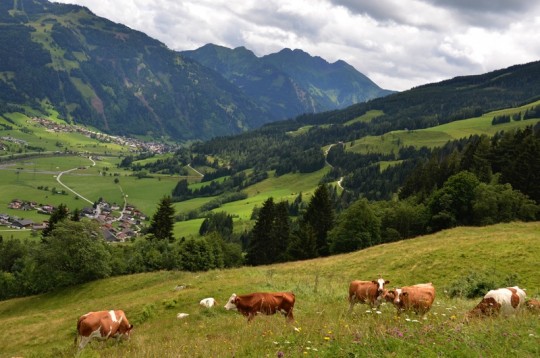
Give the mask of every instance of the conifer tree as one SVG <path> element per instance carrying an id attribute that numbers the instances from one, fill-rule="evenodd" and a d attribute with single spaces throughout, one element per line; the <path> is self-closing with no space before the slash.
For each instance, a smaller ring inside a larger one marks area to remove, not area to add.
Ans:
<path id="1" fill-rule="evenodd" d="M 260 209 L 256 223 L 251 233 L 248 245 L 246 260 L 249 265 L 260 265 L 272 263 L 272 259 L 273 250 L 271 246 L 273 232 L 272 228 L 274 223 L 275 210 L 275 206 L 272 196 L 263 203 L 263 207 Z"/>
<path id="2" fill-rule="evenodd" d="M 332 206 L 328 189 L 326 185 L 322 184 L 319 185 L 309 203 L 306 211 L 303 216 L 303 220 L 306 225 L 311 227 L 316 236 L 316 240 L 317 252 L 319 256 L 327 256 L 330 254 L 327 237 L 329 231 L 333 228 L 335 215 Z"/>
<path id="3" fill-rule="evenodd" d="M 173 207 L 171 198 L 168 196 L 164 196 L 160 201 L 158 208 L 152 219 L 148 232 L 154 238 L 157 240 L 167 240 L 170 242 L 174 241 L 173 229 L 174 223 L 174 214 L 175 212 Z"/>
<path id="4" fill-rule="evenodd" d="M 68 210 L 66 205 L 65 204 L 61 204 L 55 209 L 54 209 L 49 219 L 49 221 L 48 225 L 42 232 L 42 236 L 45 237 L 49 236 L 50 234 L 54 229 L 56 224 L 65 219 L 68 217 Z"/>

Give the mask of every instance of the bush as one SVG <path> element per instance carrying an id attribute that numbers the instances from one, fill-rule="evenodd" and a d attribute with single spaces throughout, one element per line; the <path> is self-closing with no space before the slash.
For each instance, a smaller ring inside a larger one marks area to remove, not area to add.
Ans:
<path id="1" fill-rule="evenodd" d="M 516 286 L 519 280 L 517 274 L 512 274 L 507 276 L 503 279 L 494 278 L 492 274 L 486 273 L 471 272 L 468 275 L 457 280 L 446 289 L 450 298 L 458 297 L 463 298 L 473 298 L 482 297 L 490 290 L 502 287 Z"/>

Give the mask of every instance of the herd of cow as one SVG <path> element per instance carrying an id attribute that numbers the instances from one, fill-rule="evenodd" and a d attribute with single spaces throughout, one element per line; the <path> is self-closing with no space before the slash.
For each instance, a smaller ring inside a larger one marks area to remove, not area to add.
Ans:
<path id="1" fill-rule="evenodd" d="M 411 311 L 423 317 L 430 309 L 435 299 L 435 287 L 430 283 L 417 284 L 388 290 L 384 286 L 390 282 L 379 277 L 379 280 L 367 281 L 353 280 L 349 286 L 349 313 L 353 310 L 355 303 L 369 304 L 374 309 L 379 307 L 384 301 L 391 303 L 396 307 L 398 315 L 405 311 Z M 78 318 L 75 342 L 79 341 L 79 349 L 83 348 L 93 338 L 101 339 L 129 337 L 133 327 L 122 310 L 112 310 L 108 311 L 90 312 Z M 236 310 L 246 316 L 249 323 L 258 313 L 269 315 L 281 312 L 289 322 L 294 320 L 293 311 L 296 296 L 291 292 L 257 292 L 245 295 L 231 295 L 224 308 L 228 310 Z M 483 298 L 480 303 L 467 314 L 468 318 L 476 316 L 508 315 L 513 314 L 525 306 L 532 310 L 540 312 L 540 301 L 535 299 L 526 300 L 526 294 L 519 286 L 490 290 Z M 215 298 L 206 298 L 200 301 L 200 305 L 209 308 L 217 304 Z"/>

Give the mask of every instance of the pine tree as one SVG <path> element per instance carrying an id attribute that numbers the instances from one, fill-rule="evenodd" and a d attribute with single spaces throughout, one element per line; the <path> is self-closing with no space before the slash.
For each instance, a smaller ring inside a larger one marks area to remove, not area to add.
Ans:
<path id="1" fill-rule="evenodd" d="M 288 214 L 288 203 L 284 201 L 275 205 L 274 216 L 274 222 L 272 228 L 271 242 L 270 244 L 271 248 L 272 262 L 283 262 L 288 261 L 287 250 L 290 238 L 290 222 Z"/>
<path id="2" fill-rule="evenodd" d="M 56 224 L 65 219 L 68 217 L 68 210 L 66 205 L 64 204 L 60 204 L 52 213 L 49 219 L 49 221 L 48 225 L 42 232 L 42 237 L 46 237 L 50 235 L 50 234 L 54 229 Z"/>
<path id="3" fill-rule="evenodd" d="M 316 237 L 317 252 L 319 256 L 329 256 L 329 249 L 327 237 L 328 233 L 332 228 L 334 224 L 334 219 L 335 215 L 332 206 L 327 186 L 323 184 L 319 185 L 309 203 L 307 210 L 303 216 L 303 220 L 306 225 L 310 226 L 315 233 Z"/>
<path id="4" fill-rule="evenodd" d="M 167 240 L 170 242 L 174 241 L 173 229 L 174 225 L 174 210 L 170 196 L 166 196 L 161 199 L 157 210 L 153 217 L 148 230 L 148 234 L 152 234 L 152 237 L 158 240 Z"/>
<path id="5" fill-rule="evenodd" d="M 275 206 L 272 196 L 263 203 L 263 207 L 260 209 L 256 223 L 251 233 L 248 245 L 246 260 L 249 265 L 260 265 L 272 263 L 273 257 L 272 259 L 273 250 L 271 246 L 273 232 L 272 228 L 274 223 L 275 210 Z"/>

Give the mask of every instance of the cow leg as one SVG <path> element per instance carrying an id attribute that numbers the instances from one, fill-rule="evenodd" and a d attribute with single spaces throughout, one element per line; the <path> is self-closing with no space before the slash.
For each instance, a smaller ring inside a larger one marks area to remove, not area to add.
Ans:
<path id="1" fill-rule="evenodd" d="M 255 316 L 255 314 L 251 312 L 248 314 L 247 322 L 249 323 Z"/>
<path id="2" fill-rule="evenodd" d="M 82 350 L 85 346 L 92 338 L 90 336 L 88 337 L 82 336 L 79 344 L 79 350 Z"/>
<path id="3" fill-rule="evenodd" d="M 354 295 L 350 296 L 349 295 L 349 300 L 350 304 L 349 311 L 347 312 L 351 313 L 353 310 L 354 306 L 356 302 L 356 296 Z"/>
<path id="4" fill-rule="evenodd" d="M 288 321 L 291 322 L 295 321 L 294 320 L 294 318 L 292 310 L 290 310 L 287 315 L 287 317 L 286 315 Z"/>

